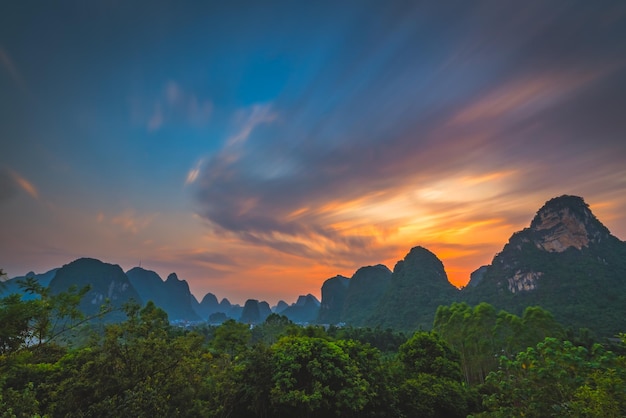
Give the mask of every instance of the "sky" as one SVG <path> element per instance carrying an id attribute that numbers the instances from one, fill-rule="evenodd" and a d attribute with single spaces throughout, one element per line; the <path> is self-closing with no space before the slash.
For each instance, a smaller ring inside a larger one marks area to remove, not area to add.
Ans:
<path id="1" fill-rule="evenodd" d="M 140 264 L 166 278 L 171 271 L 187 281 L 198 299 L 208 292 L 240 304 L 249 298 L 292 303 L 301 293 L 319 295 L 323 281 L 338 274 L 350 277 L 359 267 L 382 263 L 391 268 L 416 245 L 428 248 L 442 260 L 451 283 L 463 287 L 472 271 L 490 261 L 514 232 L 528 226 L 537 210 L 549 199 L 566 193 L 583 197 L 594 213 L 619 239 L 626 240 L 626 4 L 622 1 L 331 1 L 42 1 L 27 0 L 3 4 L 0 21 L 0 266 L 11 278 L 33 270 L 39 274 L 82 257 L 91 257 L 129 269 Z"/>

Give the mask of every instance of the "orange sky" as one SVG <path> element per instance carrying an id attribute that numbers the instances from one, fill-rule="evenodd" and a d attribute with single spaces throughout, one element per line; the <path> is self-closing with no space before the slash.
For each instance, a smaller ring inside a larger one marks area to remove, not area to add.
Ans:
<path id="1" fill-rule="evenodd" d="M 428 248 L 442 260 L 451 283 L 463 287 L 473 270 L 491 261 L 513 233 L 529 225 L 537 210 L 550 198 L 566 194 L 582 196 L 596 215 L 618 238 L 626 239 L 626 8 L 623 1 L 610 1 L 588 7 L 585 2 L 532 0 L 503 4 L 479 0 L 447 6 L 444 2 L 249 2 L 245 8 L 229 3 L 160 1 L 161 8 L 140 0 L 125 8 L 86 1 L 63 9 L 42 1 L 35 14 L 27 2 L 11 2 L 0 18 L 0 138 L 0 267 L 12 277 L 62 266 L 80 257 L 93 257 L 129 269 L 140 264 L 165 278 L 173 271 L 186 280 L 199 300 L 208 292 L 241 304 L 248 298 L 293 302 L 300 294 L 312 293 L 319 297 L 322 281 L 339 273 L 349 277 L 361 266 L 383 263 L 391 269 L 414 245 Z M 85 24 L 84 16 L 93 16 L 93 24 Z"/>

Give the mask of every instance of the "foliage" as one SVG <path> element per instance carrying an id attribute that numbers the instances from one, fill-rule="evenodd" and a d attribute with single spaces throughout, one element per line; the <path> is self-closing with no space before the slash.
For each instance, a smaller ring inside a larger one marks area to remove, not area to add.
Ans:
<path id="1" fill-rule="evenodd" d="M 459 361 L 459 354 L 436 334 L 427 332 L 416 332 L 407 342 L 400 346 L 398 359 L 403 367 L 404 379 L 399 386 L 399 406 L 402 416 L 439 417 L 465 417 L 470 407 L 471 392 L 462 382 L 463 377 Z"/>
<path id="2" fill-rule="evenodd" d="M 454 303 L 449 306 L 440 306 L 437 310 L 434 322 L 434 328 L 446 342 L 460 352 L 462 369 L 467 383 L 483 383 L 488 373 L 497 369 L 499 356 L 504 355 L 510 357 L 529 346 L 533 346 L 548 336 L 561 336 L 563 332 L 561 327 L 554 319 L 549 312 L 539 307 L 527 307 L 521 318 L 517 316 L 504 311 L 497 312 L 493 306 L 484 302 L 472 307 L 465 303 Z"/>
<path id="3" fill-rule="evenodd" d="M 408 337 L 405 333 L 395 331 L 390 328 L 383 329 L 378 327 L 374 328 L 366 327 L 362 328 L 358 327 L 331 327 L 327 331 L 330 336 L 336 339 L 343 340 L 355 340 L 365 344 L 368 344 L 384 353 L 397 353 L 400 345 L 407 341 Z"/>
<path id="4" fill-rule="evenodd" d="M 588 416 L 591 417 L 620 417 L 626 415 L 626 370 L 624 366 L 624 358 L 618 358 L 611 352 L 605 351 L 598 343 L 589 350 L 581 346 L 575 346 L 571 342 L 549 337 L 537 345 L 519 353 L 513 360 L 502 356 L 499 370 L 490 374 L 487 379 L 487 384 L 492 393 L 484 399 L 488 411 L 481 415 L 485 417 L 512 417 L 516 416 L 535 417 Z"/>
<path id="5" fill-rule="evenodd" d="M 485 417 L 524 416 L 546 416 L 617 417 L 626 415 L 626 358 L 589 343 L 589 336 L 580 332 L 580 345 L 542 336 L 560 331 L 548 312 L 532 307 L 520 317 L 500 311 L 486 304 L 471 308 L 463 303 L 441 308 L 435 324 L 444 334 L 419 331 L 409 338 L 390 329 L 299 327 L 281 315 L 270 315 L 265 322 L 254 327 L 228 320 L 218 327 L 204 326 L 192 331 L 171 326 L 166 313 L 150 302 L 144 306 L 126 304 L 124 322 L 105 325 L 101 332 L 92 332 L 90 337 L 70 346 L 63 337 L 88 319 L 74 313 L 82 294 L 76 290 L 50 295 L 40 288 L 32 287 L 41 297 L 26 301 L 12 295 L 0 300 L 0 337 L 3 345 L 0 354 L 0 418 L 25 416 L 32 417 L 202 416 L 219 418 L 316 417 L 462 417 L 472 414 Z M 469 386 L 464 380 L 467 370 L 487 370 L 487 355 L 495 350 L 501 354 L 500 364 L 488 376 L 484 385 Z M 529 349 L 522 345 L 539 338 L 543 340 Z M 482 410 L 478 391 L 483 394 L 484 406 Z"/>
<path id="6" fill-rule="evenodd" d="M 272 380 L 273 384 L 270 395 L 272 402 L 279 411 L 292 416 L 309 416 L 329 415 L 344 416 L 363 409 L 367 402 L 368 383 L 360 373 L 357 365 L 343 349 L 340 345 L 322 338 L 293 336 L 281 338 L 272 348 L 274 374 Z"/>

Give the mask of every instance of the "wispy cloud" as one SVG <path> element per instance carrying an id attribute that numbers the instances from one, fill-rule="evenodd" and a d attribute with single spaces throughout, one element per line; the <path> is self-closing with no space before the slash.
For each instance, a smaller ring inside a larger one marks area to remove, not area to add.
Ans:
<path id="1" fill-rule="evenodd" d="M 273 122 L 278 117 L 277 113 L 273 111 L 271 105 L 267 104 L 254 104 L 251 108 L 240 111 L 236 117 L 236 123 L 239 127 L 237 132 L 226 140 L 226 147 L 228 148 L 236 145 L 240 145 L 245 142 L 256 127 L 260 125 Z"/>
<path id="2" fill-rule="evenodd" d="M 128 209 L 124 211 L 107 219 L 107 218 L 103 213 L 99 213 L 97 217 L 99 223 L 107 221 L 112 225 L 120 227 L 125 232 L 135 235 L 146 228 L 157 218 L 158 214 L 154 213 L 146 214 L 139 214 L 133 209 Z"/>
<path id="3" fill-rule="evenodd" d="M 192 92 L 184 90 L 178 82 L 170 81 L 161 90 L 160 94 L 151 104 L 147 105 L 137 100 L 131 100 L 131 118 L 134 120 L 144 120 L 146 128 L 149 132 L 154 132 L 160 130 L 165 124 L 187 124 L 197 127 L 205 127 L 209 122 L 213 113 L 214 106 L 212 101 L 208 99 L 200 99 L 197 95 Z M 142 112 L 144 105 L 150 109 L 148 112 Z"/>
<path id="4" fill-rule="evenodd" d="M 351 51 L 350 56 L 333 63 L 333 73 L 321 73 L 295 105 L 279 97 L 272 108 L 255 108 L 242 117 L 241 129 L 227 139 L 225 149 L 207 158 L 201 169 L 189 172 L 197 191 L 198 212 L 217 232 L 253 246 L 292 256 L 307 262 L 343 268 L 372 259 L 391 263 L 413 245 L 426 244 L 440 250 L 455 284 L 464 283 L 473 269 L 488 261 L 514 231 L 525 226 L 539 206 L 554 195 L 577 192 L 592 202 L 600 190 L 583 181 L 597 161 L 609 161 L 600 149 L 608 147 L 626 159 L 626 151 L 613 137 L 604 135 L 601 120 L 618 128 L 620 118 L 589 105 L 607 81 L 624 71 L 611 53 L 599 54 L 580 40 L 590 33 L 579 31 L 581 16 L 555 6 L 533 24 L 536 9 L 531 5 L 514 15 L 499 9 L 484 14 L 467 10 L 480 24 L 458 39 L 437 32 L 433 34 L 458 61 L 450 66 L 449 56 L 425 53 L 419 56 L 408 51 L 421 51 L 425 41 L 399 15 L 386 16 L 388 25 L 405 29 L 383 34 L 365 51 Z M 533 46 L 556 25 L 563 30 L 563 36 Z M 262 123 L 271 123 L 258 142 L 247 139 Z M 608 48 L 609 31 L 594 38 L 598 48 Z M 435 6 L 429 11 L 435 20 L 444 12 Z M 594 134 L 594 143 L 581 134 L 586 130 Z M 590 62 L 582 57 L 594 53 L 597 59 Z M 509 56 L 508 62 L 497 61 L 502 56 Z M 464 24 L 459 11 L 457 24 Z M 501 22 L 505 15 L 511 27 Z M 280 124 L 272 123 L 280 113 Z M 611 188 L 622 187 L 613 180 Z"/>
<path id="5" fill-rule="evenodd" d="M 188 185 L 194 183 L 198 177 L 199 174 L 201 169 L 204 162 L 201 158 L 196 164 L 188 173 L 185 181 L 185 185 Z"/>
<path id="6" fill-rule="evenodd" d="M 26 193 L 34 199 L 39 199 L 39 192 L 36 186 L 31 182 L 14 170 L 7 167 L 0 167 L 0 201 L 7 200 L 17 194 L 20 190 Z"/>

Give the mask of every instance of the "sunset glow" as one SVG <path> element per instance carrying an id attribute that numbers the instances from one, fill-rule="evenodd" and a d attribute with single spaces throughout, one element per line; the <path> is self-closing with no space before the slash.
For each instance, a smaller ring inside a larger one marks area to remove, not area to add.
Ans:
<path id="1" fill-rule="evenodd" d="M 173 271 L 186 280 L 199 300 L 208 292 L 241 304 L 248 298 L 294 303 L 298 295 L 312 293 L 319 297 L 323 281 L 338 274 L 350 277 L 361 266 L 383 263 L 391 269 L 416 245 L 428 248 L 442 260 L 451 283 L 464 287 L 472 271 L 491 261 L 513 233 L 529 225 L 536 211 L 550 198 L 565 194 L 582 195 L 596 216 L 620 239 L 626 239 L 626 60 L 626 9 L 621 1 L 592 6 L 579 1 L 531 1 L 497 6 L 492 2 L 386 2 L 244 2 L 245 8 L 219 2 L 174 2 L 162 0 L 122 6 L 113 2 L 81 2 L 65 9 L 43 2 L 36 10 L 14 1 L 0 17 L 0 216 L 4 238 L 0 242 L 0 266 L 10 277 L 57 268 L 80 257 L 92 257 L 130 269 L 139 264 L 164 278 Z"/>

